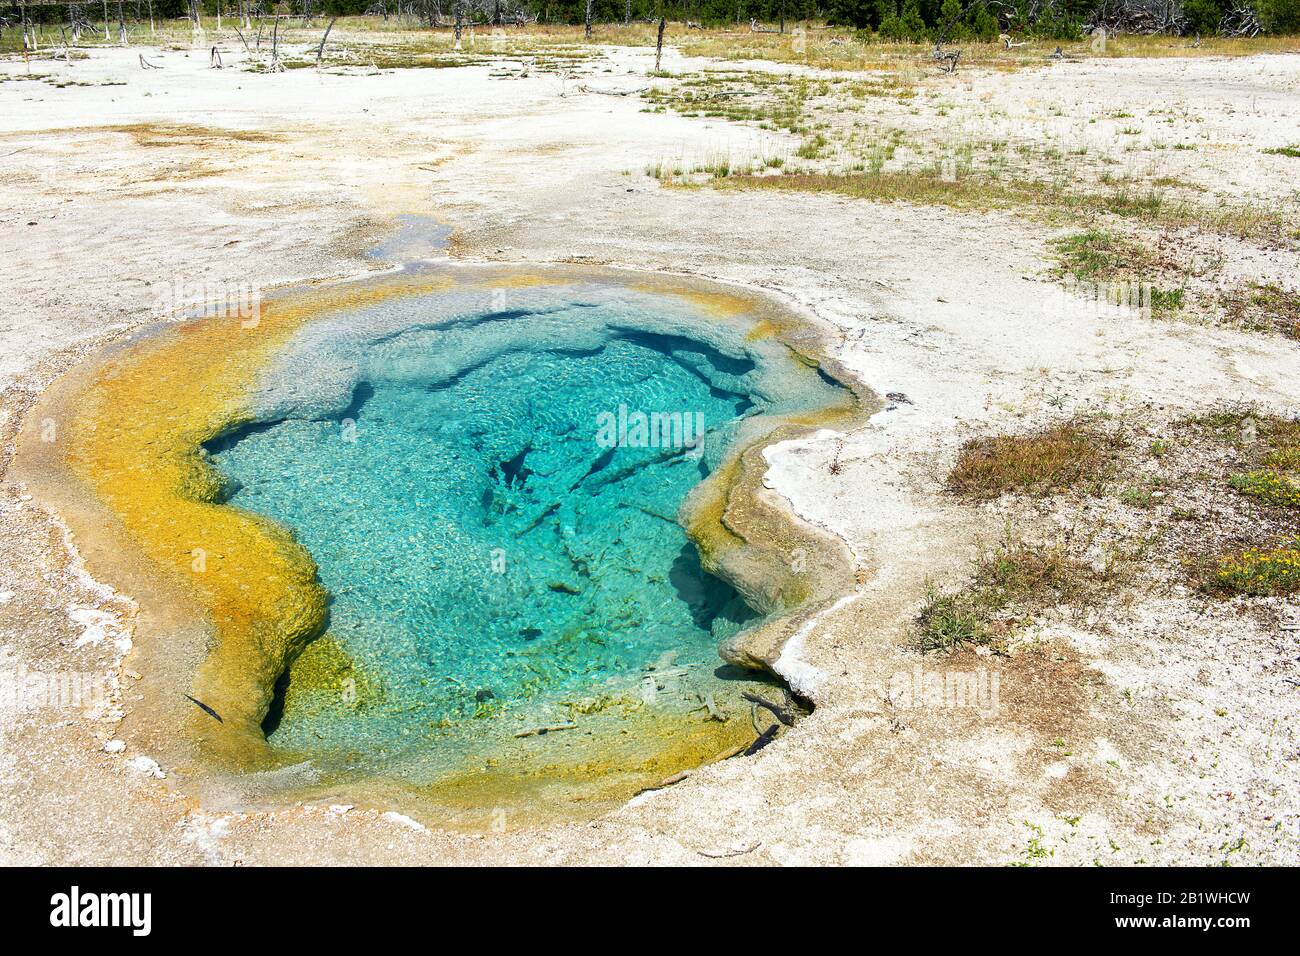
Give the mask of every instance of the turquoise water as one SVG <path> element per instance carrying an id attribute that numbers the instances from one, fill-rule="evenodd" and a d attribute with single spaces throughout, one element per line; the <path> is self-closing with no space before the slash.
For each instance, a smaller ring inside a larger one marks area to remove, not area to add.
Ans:
<path id="1" fill-rule="evenodd" d="M 266 420 L 211 445 L 216 466 L 232 480 L 229 504 L 269 516 L 293 531 L 312 554 L 332 598 L 328 631 L 383 691 L 360 708 L 345 698 L 330 706 L 273 713 L 267 728 L 275 745 L 307 750 L 346 743 L 355 764 L 436 763 L 427 741 L 475 718 L 531 714 L 541 721 L 562 712 L 562 703 L 610 689 L 635 688 L 646 666 L 671 653 L 677 664 L 709 673 L 719 666 L 716 646 L 755 617 L 728 585 L 706 574 L 675 516 L 684 497 L 714 466 L 740 426 L 782 405 L 768 359 L 734 345 L 742 336 L 729 332 L 712 344 L 680 334 L 681 322 L 643 314 L 656 300 L 579 296 L 576 302 L 548 293 L 544 302 L 524 301 L 497 312 L 471 303 L 436 319 L 409 302 L 403 315 L 356 316 L 305 342 L 266 385 Z M 668 429 L 639 429 L 637 412 L 670 414 Z M 304 400 L 308 367 L 330 387 Z M 819 380 L 798 395 L 801 402 L 822 400 L 829 386 Z"/>

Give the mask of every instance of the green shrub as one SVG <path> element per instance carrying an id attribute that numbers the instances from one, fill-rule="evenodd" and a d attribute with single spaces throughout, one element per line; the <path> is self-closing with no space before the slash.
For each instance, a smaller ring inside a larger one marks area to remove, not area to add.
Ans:
<path id="1" fill-rule="evenodd" d="M 1255 4 L 1261 25 L 1266 32 L 1276 34 L 1293 34 L 1300 33 L 1300 0 L 1256 0 Z"/>

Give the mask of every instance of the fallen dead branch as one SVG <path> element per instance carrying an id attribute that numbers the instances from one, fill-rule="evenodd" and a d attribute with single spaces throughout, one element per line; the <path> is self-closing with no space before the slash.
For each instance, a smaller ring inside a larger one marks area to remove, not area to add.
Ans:
<path id="1" fill-rule="evenodd" d="M 715 859 L 735 857 L 745 855 L 752 852 L 761 846 L 761 841 L 757 841 L 745 847 L 719 851 L 702 850 L 698 850 L 697 853 L 702 856 Z"/>
<path id="2" fill-rule="evenodd" d="M 579 92 L 591 93 L 595 94 L 615 96 L 625 96 L 644 93 L 648 91 L 649 87 L 625 90 L 613 90 L 590 87 L 584 84 L 579 84 L 577 88 Z"/>

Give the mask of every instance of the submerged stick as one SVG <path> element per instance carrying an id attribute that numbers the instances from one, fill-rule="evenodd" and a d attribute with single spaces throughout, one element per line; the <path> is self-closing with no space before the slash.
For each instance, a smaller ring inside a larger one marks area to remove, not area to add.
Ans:
<path id="1" fill-rule="evenodd" d="M 211 707 L 187 694 L 186 693 L 185 697 L 205 712 L 214 718 L 220 723 L 224 723 L 222 717 Z"/>
<path id="2" fill-rule="evenodd" d="M 750 756 L 756 753 L 772 741 L 775 737 L 781 726 L 779 723 L 775 723 L 760 734 L 744 751 L 744 756 Z"/>
<path id="3" fill-rule="evenodd" d="M 781 723 L 787 726 L 793 726 L 794 719 L 791 713 L 785 708 L 766 699 L 759 695 L 749 692 L 743 692 L 742 697 L 747 700 L 770 711 Z"/>
<path id="4" fill-rule="evenodd" d="M 645 787 L 637 791 L 636 796 L 645 793 L 655 791 L 669 787 L 686 779 L 691 775 L 691 770 L 684 770 L 663 779 L 657 784 Z"/>
<path id="5" fill-rule="evenodd" d="M 553 723 L 546 727 L 533 727 L 532 730 L 521 730 L 515 737 L 524 737 L 541 736 L 557 730 L 577 730 L 577 723 Z"/>

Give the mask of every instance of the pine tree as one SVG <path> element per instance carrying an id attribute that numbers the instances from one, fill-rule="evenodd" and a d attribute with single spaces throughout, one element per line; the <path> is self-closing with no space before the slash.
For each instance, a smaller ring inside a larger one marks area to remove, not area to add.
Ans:
<path id="1" fill-rule="evenodd" d="M 963 8 L 962 0 L 943 0 L 935 30 L 935 38 L 939 39 L 942 35 L 946 42 L 954 42 L 967 39 L 969 34 L 962 20 Z"/>
<path id="2" fill-rule="evenodd" d="M 920 13 L 919 0 L 904 0 L 900 20 L 900 31 L 905 38 L 914 41 L 921 41 L 927 38 L 927 31 L 925 23 Z"/>
<path id="3" fill-rule="evenodd" d="M 976 0 L 967 13 L 967 24 L 970 35 L 976 39 L 985 42 L 994 42 L 1000 33 L 1000 27 L 997 19 L 989 10 L 983 0 Z"/>

